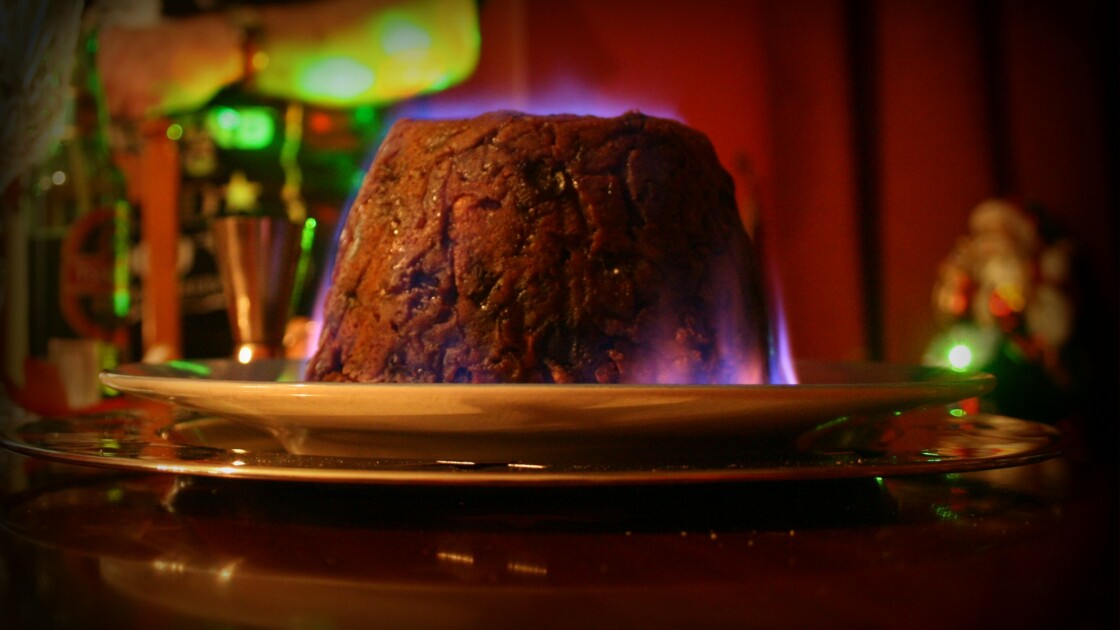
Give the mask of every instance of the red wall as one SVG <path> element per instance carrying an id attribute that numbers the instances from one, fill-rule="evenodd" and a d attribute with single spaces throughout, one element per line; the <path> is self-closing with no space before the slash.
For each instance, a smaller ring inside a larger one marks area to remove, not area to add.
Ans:
<path id="1" fill-rule="evenodd" d="M 935 330 L 930 297 L 938 263 L 967 228 L 965 219 L 976 203 L 1004 191 L 1041 201 L 1078 241 L 1091 265 L 1088 307 L 1098 313 L 1110 371 L 1116 360 L 1117 267 L 1116 128 L 1115 10 L 1090 1 L 983 2 L 964 0 L 863 1 L 817 0 L 692 0 L 688 2 L 487 0 L 482 6 L 482 60 L 468 83 L 409 106 L 428 114 L 461 113 L 497 108 L 613 114 L 632 108 L 680 119 L 708 134 L 739 187 L 744 220 L 753 227 L 758 219 L 771 266 L 781 279 L 792 343 L 796 356 L 843 360 L 873 357 L 914 364 Z M 853 66 L 849 36 L 855 24 L 872 35 L 860 44 L 866 64 Z M 858 113 L 871 123 L 869 131 L 854 124 Z M 860 177 L 872 187 L 860 193 Z"/>

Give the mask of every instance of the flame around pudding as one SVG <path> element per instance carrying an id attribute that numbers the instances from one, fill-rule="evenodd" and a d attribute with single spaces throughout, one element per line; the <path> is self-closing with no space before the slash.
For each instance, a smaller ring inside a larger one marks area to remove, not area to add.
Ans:
<path id="1" fill-rule="evenodd" d="M 720 354 L 724 356 L 737 358 L 726 363 L 718 380 L 718 384 L 752 384 L 795 385 L 800 382 L 794 363 L 794 357 L 790 346 L 781 289 L 777 281 L 773 279 L 767 292 L 767 308 L 770 341 L 767 356 L 763 358 L 757 356 L 745 357 L 735 350 L 737 336 L 733 327 L 734 317 L 725 317 L 721 323 L 720 334 Z M 665 357 L 680 356 L 680 353 L 660 348 L 661 364 L 653 372 L 653 382 L 665 384 L 691 384 L 685 376 L 687 372 L 679 363 Z M 309 332 L 310 343 L 304 343 L 293 358 L 308 359 L 315 349 L 314 341 L 318 336 L 322 323 L 322 312 L 326 286 L 320 288 L 314 307 L 313 317 L 304 325 Z M 667 346 L 672 345 L 675 336 L 666 328 Z"/>
<path id="2" fill-rule="evenodd" d="M 323 335 L 307 370 L 309 380 L 343 382 L 478 383 L 769 384 L 771 342 L 762 271 L 757 249 L 743 228 L 730 175 L 722 168 L 707 136 L 678 122 L 633 111 L 614 118 L 561 114 L 542 116 L 500 110 L 469 119 L 397 120 L 386 137 L 345 220 L 324 309 Z"/>
<path id="3" fill-rule="evenodd" d="M 800 381 L 795 367 L 793 353 L 790 345 L 785 315 L 784 302 L 778 281 L 773 279 L 768 292 L 768 310 L 770 322 L 770 335 L 769 380 L 771 384 L 782 385 L 797 385 Z"/>

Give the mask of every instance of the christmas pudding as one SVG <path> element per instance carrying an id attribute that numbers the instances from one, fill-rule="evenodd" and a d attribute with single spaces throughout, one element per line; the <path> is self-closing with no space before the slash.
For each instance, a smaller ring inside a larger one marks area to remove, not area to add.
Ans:
<path id="1" fill-rule="evenodd" d="M 344 222 L 324 307 L 321 337 L 305 373 L 310 381 L 452 383 L 633 383 L 656 384 L 765 383 L 768 379 L 769 332 L 756 252 L 738 214 L 732 182 L 705 135 L 680 123 L 633 112 L 614 118 L 493 112 L 467 120 L 398 120 L 387 135 Z"/>

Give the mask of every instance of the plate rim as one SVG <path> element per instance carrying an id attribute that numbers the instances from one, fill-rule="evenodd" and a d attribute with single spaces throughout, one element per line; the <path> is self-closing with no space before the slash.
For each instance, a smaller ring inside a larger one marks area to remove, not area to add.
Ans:
<path id="1" fill-rule="evenodd" d="M 270 381 L 246 379 L 199 377 L 171 377 L 154 374 L 135 374 L 130 371 L 174 367 L 175 361 L 155 363 L 132 362 L 101 371 L 98 377 L 104 385 L 123 391 L 141 381 L 173 381 L 186 387 L 211 385 L 242 386 L 267 385 L 274 388 L 323 389 L 403 390 L 512 389 L 525 391 L 536 390 L 602 390 L 635 392 L 652 391 L 743 392 L 749 391 L 768 392 L 806 390 L 825 390 L 835 388 L 906 388 L 918 385 L 951 388 L 967 385 L 988 391 L 995 386 L 996 378 L 992 373 L 976 370 L 961 371 L 946 367 L 879 361 L 853 361 L 797 360 L 798 368 L 832 368 L 923 371 L 943 377 L 920 380 L 872 381 L 859 383 L 821 382 L 782 384 L 648 384 L 626 383 L 611 384 L 591 383 L 407 383 L 390 382 L 374 383 L 306 381 Z M 244 365 L 234 359 L 209 358 L 186 360 L 201 365 Z M 305 364 L 307 359 L 273 359 L 258 362 L 291 365 Z"/>
<path id="2" fill-rule="evenodd" d="M 464 453 L 495 452 L 480 442 L 468 447 L 462 436 L 527 436 L 534 431 L 562 432 L 569 440 L 574 436 L 601 437 L 607 432 L 637 436 L 650 431 L 715 429 L 725 434 L 802 432 L 834 418 L 902 412 L 974 398 L 995 388 L 995 376 L 982 372 L 961 373 L 935 367 L 869 362 L 800 362 L 799 368 L 808 369 L 813 385 L 693 385 L 519 384 L 327 383 L 279 380 L 298 374 L 303 362 L 286 358 L 246 364 L 227 359 L 210 359 L 190 363 L 204 375 L 182 375 L 178 366 L 165 364 L 128 364 L 102 377 L 104 383 L 134 397 L 170 403 L 186 409 L 232 418 L 268 430 L 283 440 L 291 452 L 308 453 L 334 448 L 317 439 L 330 431 L 445 439 L 441 448 L 470 460 Z M 411 442 L 408 452 L 427 452 L 421 442 Z M 449 449 L 447 440 L 459 440 Z"/>
<path id="3" fill-rule="evenodd" d="M 117 456 L 65 451 L 29 442 L 19 437 L 19 429 L 42 419 L 34 417 L 22 421 L 6 422 L 0 434 L 0 444 L 16 453 L 61 463 L 148 474 L 177 474 L 232 479 L 246 479 L 293 483 L 364 484 L 368 485 L 476 487 L 648 486 L 723 483 L 753 483 L 891 477 L 970 472 L 1027 465 L 1053 458 L 1063 451 L 1065 438 L 1056 428 L 1039 422 L 1010 418 L 1024 427 L 1029 426 L 1046 431 L 1050 442 L 1014 454 L 997 457 L 964 457 L 915 462 L 902 462 L 857 460 L 855 464 L 827 463 L 808 465 L 727 466 L 720 468 L 676 467 L 606 471 L 598 470 L 527 471 L 506 467 L 499 470 L 451 467 L 439 470 L 410 470 L 345 467 L 347 462 L 361 461 L 376 464 L 376 459 L 258 452 L 269 464 L 237 465 L 238 449 L 193 446 L 168 440 L 154 424 L 160 420 L 142 413 L 128 415 L 126 421 L 149 430 L 138 432 L 148 437 L 144 447 L 156 450 L 152 454 Z M 184 460 L 158 456 L 163 449 L 198 448 L 228 457 L 226 461 Z M 946 412 L 936 420 L 946 426 L 961 419 Z M 302 460 L 313 465 L 295 466 L 284 462 Z M 972 418 L 983 416 L 1007 418 L 998 414 L 978 414 Z M 237 423 L 229 419 L 213 418 L 221 422 Z"/>

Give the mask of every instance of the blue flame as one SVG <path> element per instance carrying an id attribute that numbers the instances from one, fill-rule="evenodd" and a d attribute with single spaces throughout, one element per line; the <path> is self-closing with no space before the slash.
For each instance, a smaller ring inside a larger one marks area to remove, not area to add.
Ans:
<path id="1" fill-rule="evenodd" d="M 395 107 L 395 114 L 403 117 L 427 119 L 472 117 L 496 110 L 510 110 L 539 115 L 563 113 L 607 117 L 617 116 L 632 110 L 638 110 L 648 115 L 687 122 L 673 106 L 658 98 L 637 94 L 621 96 L 604 93 L 588 86 L 573 78 L 556 78 L 545 88 L 520 93 L 516 88 L 505 94 L 495 93 L 476 95 L 453 89 L 425 98 L 412 99 Z"/>
<path id="2" fill-rule="evenodd" d="M 794 364 L 794 357 L 789 338 L 781 286 L 776 274 L 771 271 L 767 294 L 767 304 L 771 338 L 769 374 L 771 384 L 786 385 L 794 385 L 800 383 Z"/>

